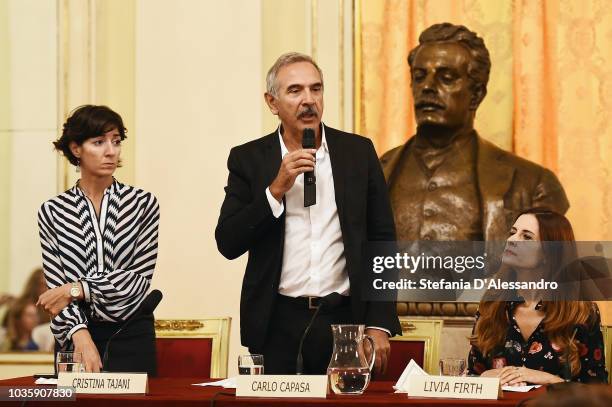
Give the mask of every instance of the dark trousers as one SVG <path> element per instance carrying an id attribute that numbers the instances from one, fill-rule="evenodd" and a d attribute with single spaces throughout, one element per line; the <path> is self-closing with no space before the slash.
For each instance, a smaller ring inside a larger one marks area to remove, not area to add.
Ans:
<path id="1" fill-rule="evenodd" d="M 249 349 L 250 353 L 264 354 L 264 374 L 295 374 L 299 342 L 315 311 L 294 302 L 287 297 L 279 295 L 274 308 L 268 330 L 264 347 L 260 349 Z M 304 341 L 303 350 L 304 374 L 325 374 L 328 367 L 333 349 L 333 337 L 331 329 L 331 324 L 343 324 L 352 323 L 352 319 L 350 303 L 346 301 L 345 303 L 327 312 L 322 310 L 317 317 Z"/>
<path id="2" fill-rule="evenodd" d="M 138 316 L 124 327 L 122 331 L 112 339 L 108 348 L 108 358 L 104 370 L 111 372 L 146 372 L 151 376 L 155 376 L 157 372 L 156 355 L 156 346 L 153 314 Z M 90 321 L 88 328 L 102 359 L 109 339 L 124 323 Z"/>

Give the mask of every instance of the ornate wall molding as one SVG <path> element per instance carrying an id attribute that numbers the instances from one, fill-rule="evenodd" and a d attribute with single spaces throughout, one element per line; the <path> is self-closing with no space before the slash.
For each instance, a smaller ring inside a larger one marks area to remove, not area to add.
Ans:
<path id="1" fill-rule="evenodd" d="M 444 325 L 455 325 L 464 326 L 473 324 L 475 313 L 478 307 L 478 303 L 442 302 L 398 302 L 397 307 L 397 312 L 399 316 L 404 316 L 426 318 L 436 317 L 444 320 Z"/>
<path id="2" fill-rule="evenodd" d="M 204 328 L 205 324 L 201 321 L 197 320 L 155 320 L 155 330 L 172 331 L 195 331 Z"/>

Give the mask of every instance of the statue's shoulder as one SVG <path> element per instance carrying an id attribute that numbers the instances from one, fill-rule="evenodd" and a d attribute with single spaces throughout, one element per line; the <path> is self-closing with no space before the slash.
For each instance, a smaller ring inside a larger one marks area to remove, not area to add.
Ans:
<path id="1" fill-rule="evenodd" d="M 536 175 L 541 173 L 543 171 L 548 171 L 546 168 L 536 163 L 521 157 L 509 151 L 503 149 L 491 142 L 479 136 L 479 156 L 486 156 L 494 158 L 498 161 L 506 164 L 527 173 Z"/>
<path id="2" fill-rule="evenodd" d="M 506 171 L 511 168 L 514 174 L 513 188 L 517 191 L 521 190 L 532 194 L 532 198 L 528 206 L 536 206 L 548 207 L 560 213 L 565 213 L 569 207 L 569 203 L 563 187 L 555 173 L 549 169 L 510 152 L 502 149 L 487 141 L 479 137 L 478 166 L 485 166 L 484 171 Z"/>
<path id="3" fill-rule="evenodd" d="M 393 160 L 398 156 L 402 154 L 405 149 L 409 147 L 410 140 L 408 142 L 393 148 L 384 153 L 380 158 L 380 161 L 383 165 L 388 162 Z"/>

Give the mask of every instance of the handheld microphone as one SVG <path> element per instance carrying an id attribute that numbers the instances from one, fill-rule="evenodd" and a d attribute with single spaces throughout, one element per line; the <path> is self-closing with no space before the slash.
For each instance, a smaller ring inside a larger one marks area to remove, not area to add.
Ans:
<path id="1" fill-rule="evenodd" d="M 163 295 L 160 290 L 155 289 L 150 292 L 145 298 L 137 310 L 114 334 L 110 336 L 105 347 L 102 364 L 102 369 L 106 370 L 108 360 L 110 352 L 110 345 L 112 341 L 118 334 L 122 332 L 125 327 L 129 325 L 132 321 L 141 316 L 146 315 L 152 314 L 162 299 Z"/>
<path id="2" fill-rule="evenodd" d="M 304 332 L 300 340 L 296 362 L 296 374 L 300 375 L 303 374 L 303 357 L 302 353 L 303 343 L 312 325 L 319 313 L 323 309 L 332 309 L 340 305 L 342 301 L 342 295 L 336 292 L 332 292 L 324 297 L 322 297 L 317 308 Z"/>
<path id="3" fill-rule="evenodd" d="M 312 205 L 316 204 L 316 179 L 314 171 L 304 172 L 304 207 L 308 207 Z M 315 134 L 313 129 L 309 128 L 305 128 L 303 131 L 302 144 L 302 148 L 307 149 L 315 149 Z"/>

